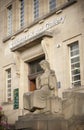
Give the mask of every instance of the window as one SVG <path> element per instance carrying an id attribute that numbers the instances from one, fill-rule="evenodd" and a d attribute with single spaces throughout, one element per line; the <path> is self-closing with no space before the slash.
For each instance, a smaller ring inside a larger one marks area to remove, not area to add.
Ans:
<path id="1" fill-rule="evenodd" d="M 20 0 L 20 27 L 23 27 L 24 25 L 24 0 Z"/>
<path id="2" fill-rule="evenodd" d="M 56 7 L 56 0 L 49 0 L 49 5 L 50 11 L 54 10 Z"/>
<path id="3" fill-rule="evenodd" d="M 33 61 L 29 63 L 30 67 L 30 74 L 35 74 L 41 71 L 42 71 L 42 69 L 39 64 L 39 62 L 44 58 Z"/>
<path id="4" fill-rule="evenodd" d="M 7 24 L 7 28 L 8 34 L 9 36 L 12 32 L 12 5 L 11 5 L 6 9 L 8 9 L 8 13 Z"/>
<path id="5" fill-rule="evenodd" d="M 28 79 L 30 82 L 30 86 L 29 90 L 32 91 L 34 91 L 36 88 L 36 79 L 37 75 L 43 72 L 42 68 L 40 67 L 39 62 L 44 59 L 46 58 L 43 56 L 42 57 L 36 60 L 30 62 L 29 64 L 30 72 L 28 78 L 30 79 Z"/>
<path id="6" fill-rule="evenodd" d="M 79 50 L 79 46 L 78 41 L 75 42 L 70 45 L 70 54 L 71 68 L 71 74 L 72 84 L 75 86 L 77 86 L 81 84 L 80 81 L 80 63 Z"/>
<path id="7" fill-rule="evenodd" d="M 6 70 L 6 82 L 7 94 L 7 101 L 11 101 L 11 69 L 7 69 L 9 70 Z"/>
<path id="8" fill-rule="evenodd" d="M 34 19 L 37 19 L 39 16 L 39 0 L 34 0 Z"/>

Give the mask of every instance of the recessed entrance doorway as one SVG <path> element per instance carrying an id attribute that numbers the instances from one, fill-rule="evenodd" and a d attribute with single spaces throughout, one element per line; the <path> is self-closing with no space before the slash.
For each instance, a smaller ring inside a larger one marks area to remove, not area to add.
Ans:
<path id="1" fill-rule="evenodd" d="M 41 56 L 41 57 L 35 59 L 30 61 L 29 63 L 28 61 L 29 70 L 28 79 L 30 84 L 29 89 L 29 91 L 33 91 L 36 90 L 36 78 L 39 74 L 43 73 L 43 71 L 39 64 L 40 62 L 41 61 L 45 59 L 45 56 Z"/>

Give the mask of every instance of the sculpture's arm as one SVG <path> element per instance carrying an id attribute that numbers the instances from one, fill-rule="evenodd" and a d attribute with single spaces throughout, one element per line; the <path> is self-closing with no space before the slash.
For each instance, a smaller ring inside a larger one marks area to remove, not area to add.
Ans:
<path id="1" fill-rule="evenodd" d="M 54 72 L 52 72 L 49 77 L 49 89 L 52 89 L 50 90 L 55 89 L 57 88 L 57 80 Z"/>
<path id="2" fill-rule="evenodd" d="M 56 76 L 54 75 L 50 75 L 49 80 L 49 89 L 51 90 L 52 94 L 53 95 L 57 96 L 58 94 L 57 81 Z"/>
<path id="3" fill-rule="evenodd" d="M 41 89 L 41 82 L 40 77 L 39 75 L 36 79 L 36 87 L 37 89 Z"/>

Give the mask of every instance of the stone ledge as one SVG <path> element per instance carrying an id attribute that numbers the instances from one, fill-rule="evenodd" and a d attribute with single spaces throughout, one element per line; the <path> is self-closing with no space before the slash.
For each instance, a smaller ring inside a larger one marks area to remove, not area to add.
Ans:
<path id="1" fill-rule="evenodd" d="M 79 129 L 84 130 L 84 115 L 80 116 L 74 116 L 66 120 L 63 116 L 57 116 L 52 114 L 48 114 L 42 115 L 44 114 L 30 115 L 29 114 L 23 117 L 26 117 L 17 121 L 16 122 L 15 127 L 16 125 L 16 130 L 22 129 L 33 130 L 81 130 Z"/>
<path id="2" fill-rule="evenodd" d="M 17 51 L 15 50 L 20 51 L 25 50 L 25 49 L 30 47 L 34 45 L 39 43 L 39 40 L 41 43 L 42 38 L 45 37 L 52 37 L 53 36 L 51 32 L 47 31 L 45 31 L 40 33 L 38 34 L 40 35 L 33 36 L 33 37 L 29 39 L 24 42 L 22 42 L 22 43 L 17 45 L 13 47 L 11 47 L 11 51 Z"/>

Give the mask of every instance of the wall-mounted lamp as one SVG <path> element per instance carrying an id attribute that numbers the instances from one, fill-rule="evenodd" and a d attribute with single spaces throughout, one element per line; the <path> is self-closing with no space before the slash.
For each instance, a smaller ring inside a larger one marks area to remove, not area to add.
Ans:
<path id="1" fill-rule="evenodd" d="M 57 44 L 57 48 L 60 48 L 61 46 L 61 44 Z"/>

